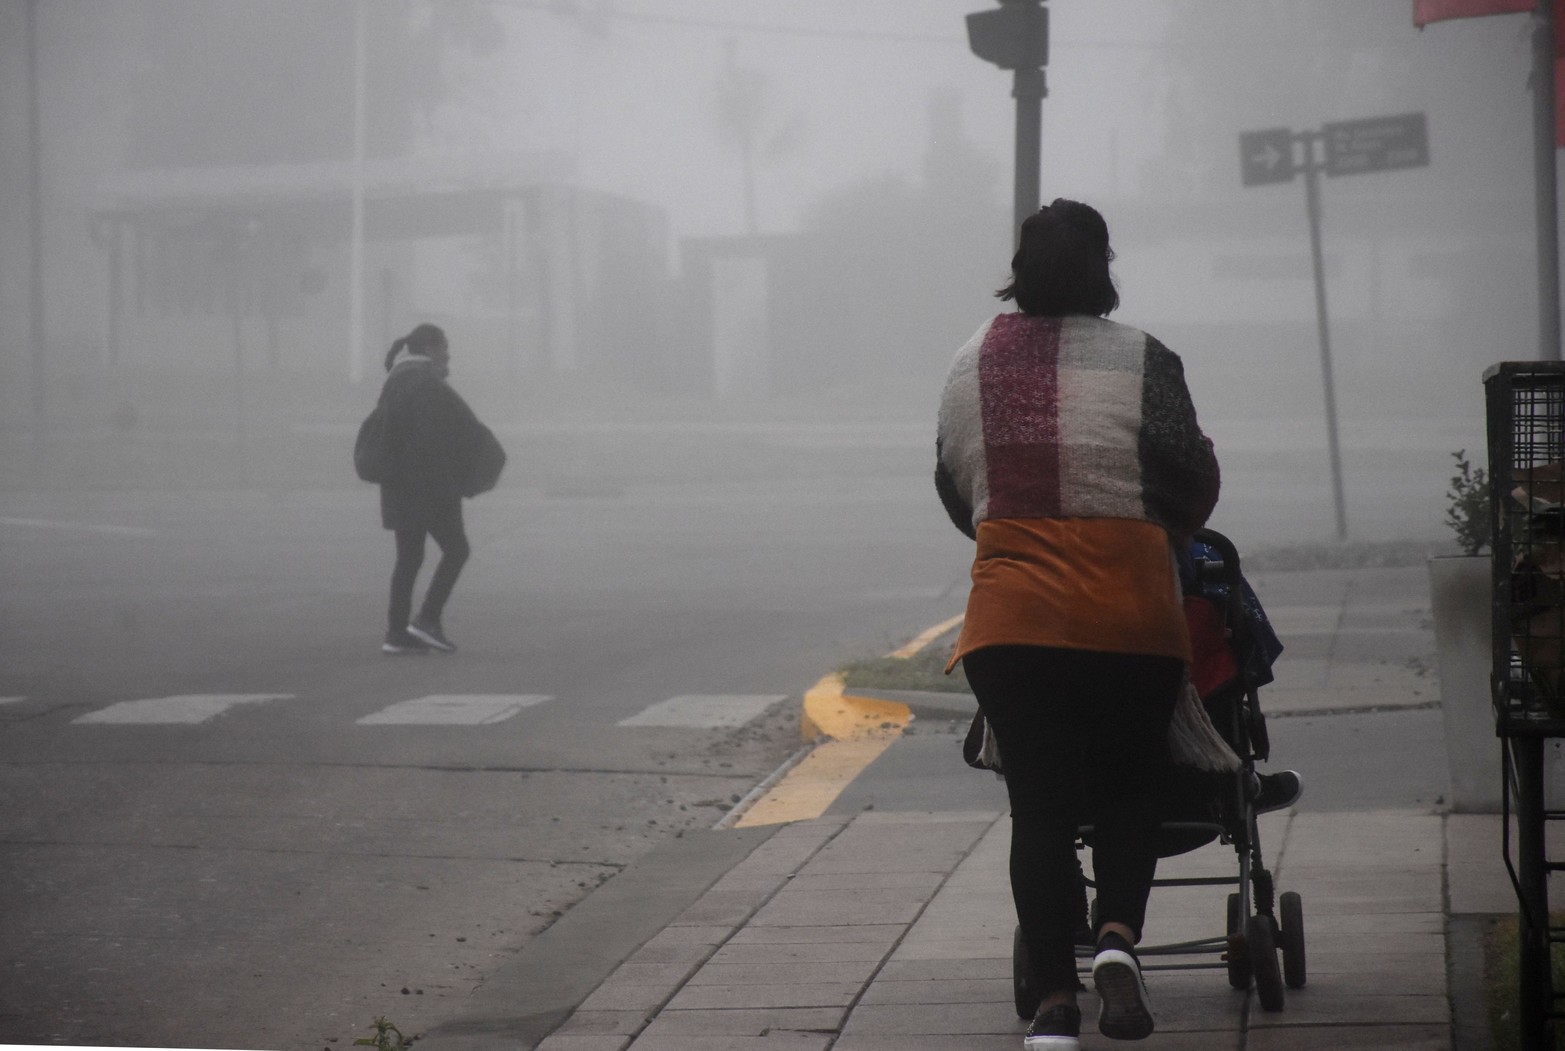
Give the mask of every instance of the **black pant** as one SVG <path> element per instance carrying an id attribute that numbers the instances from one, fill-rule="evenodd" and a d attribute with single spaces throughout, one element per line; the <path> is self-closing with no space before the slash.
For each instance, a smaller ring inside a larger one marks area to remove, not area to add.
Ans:
<path id="1" fill-rule="evenodd" d="M 397 558 L 391 579 L 388 621 L 391 631 L 403 631 L 409 625 L 414 585 L 424 559 L 426 534 L 435 540 L 441 551 L 441 557 L 433 573 L 420 610 L 419 619 L 439 624 L 443 610 L 471 550 L 466 536 L 460 502 L 453 510 L 441 516 L 426 527 L 395 530 Z"/>
<path id="2" fill-rule="evenodd" d="M 997 646 L 974 651 L 963 659 L 964 670 L 997 741 L 1012 809 L 1011 882 L 1018 920 L 1043 993 L 1077 988 L 1072 934 L 1078 924 L 1079 872 L 1074 845 L 1080 825 L 1094 824 L 1093 869 L 1097 885 L 1098 921 L 1124 923 L 1140 936 L 1157 859 L 1158 800 L 1168 781 L 1167 729 L 1183 676 L 1183 662 L 1170 658 L 1026 646 Z"/>

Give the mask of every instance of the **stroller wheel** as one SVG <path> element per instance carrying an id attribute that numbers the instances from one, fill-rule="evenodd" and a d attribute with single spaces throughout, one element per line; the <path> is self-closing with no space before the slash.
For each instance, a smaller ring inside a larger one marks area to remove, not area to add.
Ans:
<path id="1" fill-rule="evenodd" d="M 1272 918 L 1264 915 L 1249 916 L 1246 926 L 1246 939 L 1250 964 L 1254 973 L 1257 995 L 1263 1010 L 1271 1013 L 1283 1010 L 1285 996 L 1282 976 L 1279 967 Z"/>
<path id="2" fill-rule="evenodd" d="M 1295 892 L 1284 892 L 1279 896 L 1280 930 L 1283 972 L 1286 984 L 1290 988 L 1302 988 L 1306 983 L 1306 955 L 1301 896 Z"/>
<path id="3" fill-rule="evenodd" d="M 1026 1020 L 1033 1019 L 1041 1002 L 1042 996 L 1033 978 L 1031 961 L 1018 924 L 1013 933 L 1013 990 L 1015 1010 L 1019 1018 Z"/>
<path id="4" fill-rule="evenodd" d="M 1230 893 L 1227 898 L 1227 909 L 1226 932 L 1228 936 L 1228 948 L 1225 956 L 1230 984 L 1234 989 L 1247 990 L 1252 983 L 1253 973 L 1244 939 L 1244 918 L 1241 912 L 1241 902 L 1239 893 Z"/>

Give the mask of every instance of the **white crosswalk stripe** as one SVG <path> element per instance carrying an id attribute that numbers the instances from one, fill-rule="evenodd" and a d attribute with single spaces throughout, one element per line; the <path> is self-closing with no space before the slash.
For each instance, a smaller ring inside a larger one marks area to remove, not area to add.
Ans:
<path id="1" fill-rule="evenodd" d="M 212 694 L 178 695 L 121 702 L 79 717 L 72 722 L 90 724 L 198 724 L 213 718 L 238 705 L 262 703 L 267 701 L 292 699 L 293 694 Z"/>
<path id="2" fill-rule="evenodd" d="M 636 715 L 619 721 L 616 725 L 626 727 L 712 728 L 741 726 L 775 703 L 785 699 L 785 695 L 681 695 L 654 704 Z"/>
<path id="3" fill-rule="evenodd" d="M 495 724 L 509 719 L 523 710 L 555 699 L 552 695 L 526 694 L 451 694 L 433 695 L 399 701 L 354 721 L 359 725 L 444 726 L 475 726 Z M 174 695 L 125 701 L 76 717 L 75 724 L 148 725 L 188 725 L 204 723 L 237 706 L 293 699 L 293 694 L 272 693 L 236 694 Z M 733 728 L 742 726 L 776 703 L 785 700 L 786 695 L 702 694 L 675 696 L 649 706 L 634 715 L 618 721 L 616 726 L 697 729 Z M 0 706 L 28 700 L 25 696 L 0 696 Z"/>
<path id="4" fill-rule="evenodd" d="M 521 695 L 475 694 L 471 695 L 433 695 L 400 702 L 357 720 L 359 725 L 485 725 L 504 721 L 526 708 L 552 700 L 550 695 Z"/>
<path id="5" fill-rule="evenodd" d="M 0 517 L 0 525 L 32 527 L 68 531 L 76 531 L 131 536 L 153 537 L 159 535 L 157 530 L 139 527 L 120 526 L 97 523 L 10 517 Z"/>

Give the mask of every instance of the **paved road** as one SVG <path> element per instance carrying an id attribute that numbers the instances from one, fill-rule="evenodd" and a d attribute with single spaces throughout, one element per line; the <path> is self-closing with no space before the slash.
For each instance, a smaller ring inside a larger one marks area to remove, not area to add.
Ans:
<path id="1" fill-rule="evenodd" d="M 840 660 L 888 650 L 931 622 L 963 582 L 965 552 L 917 479 L 848 479 L 632 489 L 618 496 L 552 497 L 539 490 L 502 490 L 469 506 L 475 553 L 446 620 L 463 650 L 457 657 L 385 658 L 377 652 L 391 541 L 376 528 L 374 492 L 8 495 L 0 523 L 0 799 L 0 1042 L 286 1047 L 345 1046 L 382 1013 L 411 1033 L 442 1017 L 552 919 L 658 843 L 713 822 L 796 748 L 798 695 Z"/>

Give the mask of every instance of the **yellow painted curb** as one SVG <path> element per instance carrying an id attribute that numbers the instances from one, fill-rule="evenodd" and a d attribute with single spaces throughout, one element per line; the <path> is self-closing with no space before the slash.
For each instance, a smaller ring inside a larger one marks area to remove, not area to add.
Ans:
<path id="1" fill-rule="evenodd" d="M 821 679 L 805 696 L 800 727 L 806 739 L 826 738 L 735 822 L 732 827 L 748 827 L 806 820 L 821 816 L 851 782 L 898 738 L 912 717 L 907 705 L 844 695 L 842 677 L 835 672 Z"/>
<path id="2" fill-rule="evenodd" d="M 822 741 L 730 826 L 747 827 L 807 820 L 821 816 L 855 778 L 896 741 L 913 717 L 905 704 L 846 694 L 842 676 L 834 672 L 820 679 L 804 697 L 801 715 L 801 733 L 806 741 Z M 929 629 L 889 656 L 910 657 L 962 621 L 961 615 Z"/>
<path id="3" fill-rule="evenodd" d="M 911 717 L 907 706 L 899 703 L 853 696 L 845 693 L 844 682 L 841 674 L 833 673 L 822 678 L 804 697 L 801 719 L 801 735 L 806 742 L 825 736 L 841 741 L 871 733 L 878 728 L 890 730 L 895 723 L 899 730 Z"/>

